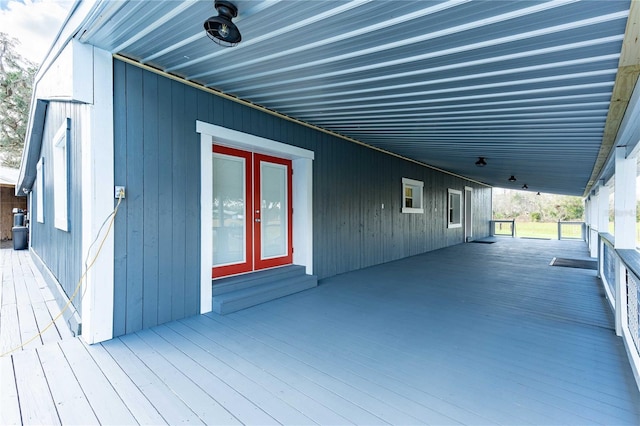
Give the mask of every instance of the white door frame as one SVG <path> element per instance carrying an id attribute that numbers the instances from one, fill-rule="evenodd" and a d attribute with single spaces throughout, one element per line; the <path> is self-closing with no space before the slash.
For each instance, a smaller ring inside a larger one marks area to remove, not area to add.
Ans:
<path id="1" fill-rule="evenodd" d="M 473 188 L 465 186 L 464 191 L 465 194 L 464 199 L 464 241 L 469 242 L 473 236 L 473 223 L 472 194 Z"/>
<path id="2" fill-rule="evenodd" d="M 305 266 L 307 274 L 313 274 L 313 235 L 312 170 L 314 155 L 312 151 L 242 132 L 196 120 L 196 132 L 200 134 L 201 166 L 201 301 L 201 313 L 211 312 L 212 308 L 212 279 L 211 275 L 212 257 L 212 225 L 211 208 L 213 196 L 211 183 L 213 178 L 212 161 L 212 144 L 216 143 L 230 147 L 292 160 L 293 178 L 292 186 L 293 194 L 293 264 Z"/>

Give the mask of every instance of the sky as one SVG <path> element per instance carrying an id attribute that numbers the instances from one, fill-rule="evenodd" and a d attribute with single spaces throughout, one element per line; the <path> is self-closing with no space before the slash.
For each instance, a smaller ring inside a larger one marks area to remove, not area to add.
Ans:
<path id="1" fill-rule="evenodd" d="M 75 1 L 51 0 L 0 0 L 0 31 L 19 40 L 19 54 L 37 64 L 42 62 L 70 9 Z"/>

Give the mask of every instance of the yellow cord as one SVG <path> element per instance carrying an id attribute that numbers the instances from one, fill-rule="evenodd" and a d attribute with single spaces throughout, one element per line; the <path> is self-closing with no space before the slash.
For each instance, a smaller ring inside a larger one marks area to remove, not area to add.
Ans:
<path id="1" fill-rule="evenodd" d="M 33 341 L 37 339 L 51 327 L 63 314 L 68 308 L 73 300 L 76 296 L 87 274 L 96 262 L 99 255 L 114 224 L 118 209 L 122 200 L 122 194 L 120 194 L 117 205 L 112 213 L 107 217 L 106 221 L 111 217 L 107 230 L 104 237 L 101 242 L 95 255 L 89 264 L 80 278 L 78 283 L 72 295 L 59 313 L 37 334 L 19 346 L 4 353 L 0 354 L 0 358 L 23 348 Z M 99 236 L 99 233 L 96 237 L 96 240 Z"/>

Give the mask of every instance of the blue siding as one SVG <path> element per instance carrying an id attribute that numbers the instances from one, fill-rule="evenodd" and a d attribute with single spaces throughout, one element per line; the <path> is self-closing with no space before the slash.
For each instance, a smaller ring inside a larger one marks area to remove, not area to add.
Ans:
<path id="1" fill-rule="evenodd" d="M 474 238 L 489 236 L 488 224 L 491 217 L 491 189 L 390 155 L 361 146 L 211 94 L 115 60 L 115 85 L 116 185 L 127 185 L 126 215 L 120 215 L 116 225 L 116 304 L 123 303 L 116 310 L 114 325 L 117 335 L 195 314 L 199 309 L 200 183 L 199 136 L 195 131 L 196 119 L 315 151 L 313 177 L 314 231 L 314 273 L 323 278 L 418 254 L 463 242 L 464 228 L 446 229 L 447 187 L 463 191 L 465 186 L 473 187 L 474 219 Z M 402 214 L 401 177 L 424 181 L 425 214 Z"/>
<path id="2" fill-rule="evenodd" d="M 44 188 L 35 186 L 32 198 L 30 230 L 31 247 L 38 255 L 56 279 L 68 297 L 72 295 L 81 277 L 83 268 L 81 214 L 82 201 L 81 188 L 81 148 L 83 141 L 81 140 L 83 120 L 88 112 L 88 106 L 79 104 L 60 102 L 50 102 L 48 106 L 40 156 L 44 163 Z M 68 232 L 57 229 L 54 224 L 53 188 L 53 160 L 52 141 L 57 131 L 70 117 L 70 136 L 67 142 L 68 168 L 68 214 L 69 228 Z M 36 219 L 39 208 L 44 208 L 44 223 L 39 223 Z M 43 196 L 44 206 L 37 205 L 37 191 L 44 191 Z M 81 313 L 80 298 L 77 295 L 72 304 Z"/>

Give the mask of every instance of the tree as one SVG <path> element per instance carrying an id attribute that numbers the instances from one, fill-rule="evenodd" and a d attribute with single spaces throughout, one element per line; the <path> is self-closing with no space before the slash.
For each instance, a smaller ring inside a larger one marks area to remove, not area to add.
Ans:
<path id="1" fill-rule="evenodd" d="M 0 31 L 0 162 L 9 167 L 19 168 L 24 143 L 32 91 L 32 84 L 37 69 L 36 65 L 18 53 L 19 41 Z"/>
<path id="2" fill-rule="evenodd" d="M 580 197 L 549 194 L 536 195 L 536 193 L 511 190 L 495 189 L 493 199 L 493 217 L 497 219 L 507 218 L 525 221 L 542 222 L 555 222 L 559 220 L 564 221 L 583 220 L 584 212 L 584 205 L 583 201 Z"/>

